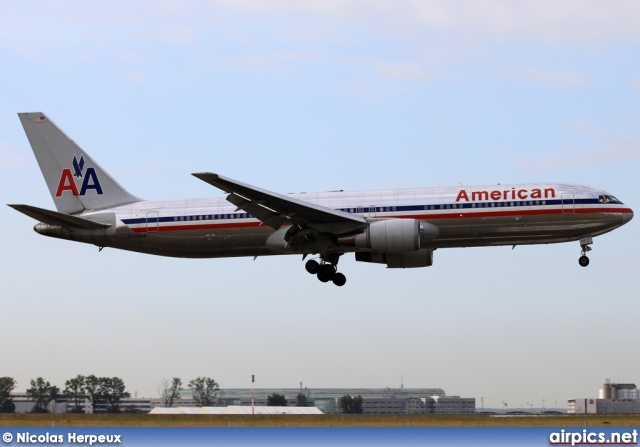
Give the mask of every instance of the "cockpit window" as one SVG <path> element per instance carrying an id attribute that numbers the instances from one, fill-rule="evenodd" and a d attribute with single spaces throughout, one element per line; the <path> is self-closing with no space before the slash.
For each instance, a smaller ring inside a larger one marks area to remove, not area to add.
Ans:
<path id="1" fill-rule="evenodd" d="M 600 195 L 599 194 L 598 199 L 600 203 L 612 203 L 610 202 L 620 203 L 620 202 L 615 196 L 609 195 Z"/>

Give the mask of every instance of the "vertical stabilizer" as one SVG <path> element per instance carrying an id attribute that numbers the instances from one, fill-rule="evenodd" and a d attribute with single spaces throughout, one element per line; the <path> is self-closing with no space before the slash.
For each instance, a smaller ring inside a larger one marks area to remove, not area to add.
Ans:
<path id="1" fill-rule="evenodd" d="M 90 210 L 103 209 L 141 200 L 126 191 L 85 152 L 61 130 L 44 114 L 40 112 L 18 114 L 58 211 L 67 214 Z"/>

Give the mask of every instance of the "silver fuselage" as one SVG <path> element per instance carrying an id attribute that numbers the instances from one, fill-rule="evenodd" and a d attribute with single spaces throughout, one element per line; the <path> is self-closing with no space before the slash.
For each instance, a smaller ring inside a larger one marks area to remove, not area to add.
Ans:
<path id="1" fill-rule="evenodd" d="M 558 243 L 601 235 L 622 225 L 633 217 L 632 210 L 617 200 L 602 199 L 613 197 L 609 193 L 589 186 L 557 183 L 383 190 L 375 191 L 304 193 L 290 195 L 290 197 L 326 207 L 364 216 L 367 220 L 411 218 L 436 226 L 440 232 L 436 238 L 423 244 L 422 248 L 440 248 Z M 223 197 L 214 198 L 167 201 L 141 201 L 118 207 L 80 213 L 76 216 L 111 224 L 107 229 L 91 230 L 75 229 L 45 224 L 37 224 L 34 230 L 45 235 L 108 247 L 164 256 L 194 258 L 274 255 L 265 242 L 275 230 L 231 204 Z M 337 253 L 363 251 L 352 247 L 334 245 L 328 251 Z"/>

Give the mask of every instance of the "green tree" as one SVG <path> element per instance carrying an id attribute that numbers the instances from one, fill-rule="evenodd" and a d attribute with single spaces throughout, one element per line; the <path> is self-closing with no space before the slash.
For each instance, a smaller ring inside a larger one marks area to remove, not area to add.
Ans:
<path id="1" fill-rule="evenodd" d="M 299 407 L 307 407 L 308 405 L 308 401 L 306 396 L 301 392 L 296 397 L 296 406 Z"/>
<path id="2" fill-rule="evenodd" d="M 84 413 L 84 409 L 80 404 L 86 397 L 85 376 L 79 375 L 74 378 L 70 379 L 65 382 L 65 386 L 64 393 L 69 400 L 73 401 L 74 405 L 68 412 L 73 413 Z"/>
<path id="3" fill-rule="evenodd" d="M 197 405 L 201 407 L 209 405 L 216 396 L 219 389 L 219 384 L 213 379 L 205 377 L 199 377 L 189 382 L 188 386 L 192 391 L 193 398 Z"/>
<path id="4" fill-rule="evenodd" d="M 361 396 L 354 397 L 352 396 L 346 395 L 340 399 L 340 405 L 343 413 L 348 414 L 363 414 L 363 400 Z"/>
<path id="5" fill-rule="evenodd" d="M 267 397 L 267 406 L 287 406 L 287 401 L 284 395 L 274 393 Z"/>
<path id="6" fill-rule="evenodd" d="M 158 389 L 160 396 L 165 407 L 172 407 L 175 401 L 181 397 L 181 389 L 182 383 L 180 378 L 174 377 L 170 383 L 167 379 L 163 379 Z"/>
<path id="7" fill-rule="evenodd" d="M 15 405 L 11 397 L 11 393 L 15 387 L 16 383 L 15 379 L 11 377 L 0 377 L 0 413 L 15 413 Z"/>
<path id="8" fill-rule="evenodd" d="M 48 406 L 51 401 L 54 400 L 59 391 L 58 387 L 51 385 L 49 381 L 45 381 L 41 376 L 36 379 L 30 381 L 31 387 L 26 392 L 29 398 L 35 401 L 34 407 L 30 412 L 37 413 L 48 413 L 49 411 Z"/>
<path id="9" fill-rule="evenodd" d="M 92 405 L 92 412 L 95 413 L 97 402 L 102 396 L 102 392 L 101 379 L 94 375 L 90 375 L 85 378 L 85 382 L 84 384 L 86 396 L 90 401 Z"/>
<path id="10" fill-rule="evenodd" d="M 100 378 L 100 387 L 101 395 L 106 400 L 107 404 L 106 413 L 120 413 L 120 401 L 122 398 L 129 397 L 129 393 L 125 392 L 125 385 L 122 379 L 115 377 L 110 378 L 106 377 L 104 378 Z"/>

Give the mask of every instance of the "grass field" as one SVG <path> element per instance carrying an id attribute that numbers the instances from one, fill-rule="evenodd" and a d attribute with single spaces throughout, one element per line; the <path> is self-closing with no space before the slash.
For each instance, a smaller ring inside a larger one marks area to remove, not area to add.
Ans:
<path id="1" fill-rule="evenodd" d="M 640 415 L 530 415 L 526 416 L 476 415 L 163 415 L 51 414 L 0 414 L 0 426 L 5 427 L 168 427 L 640 427 Z"/>

